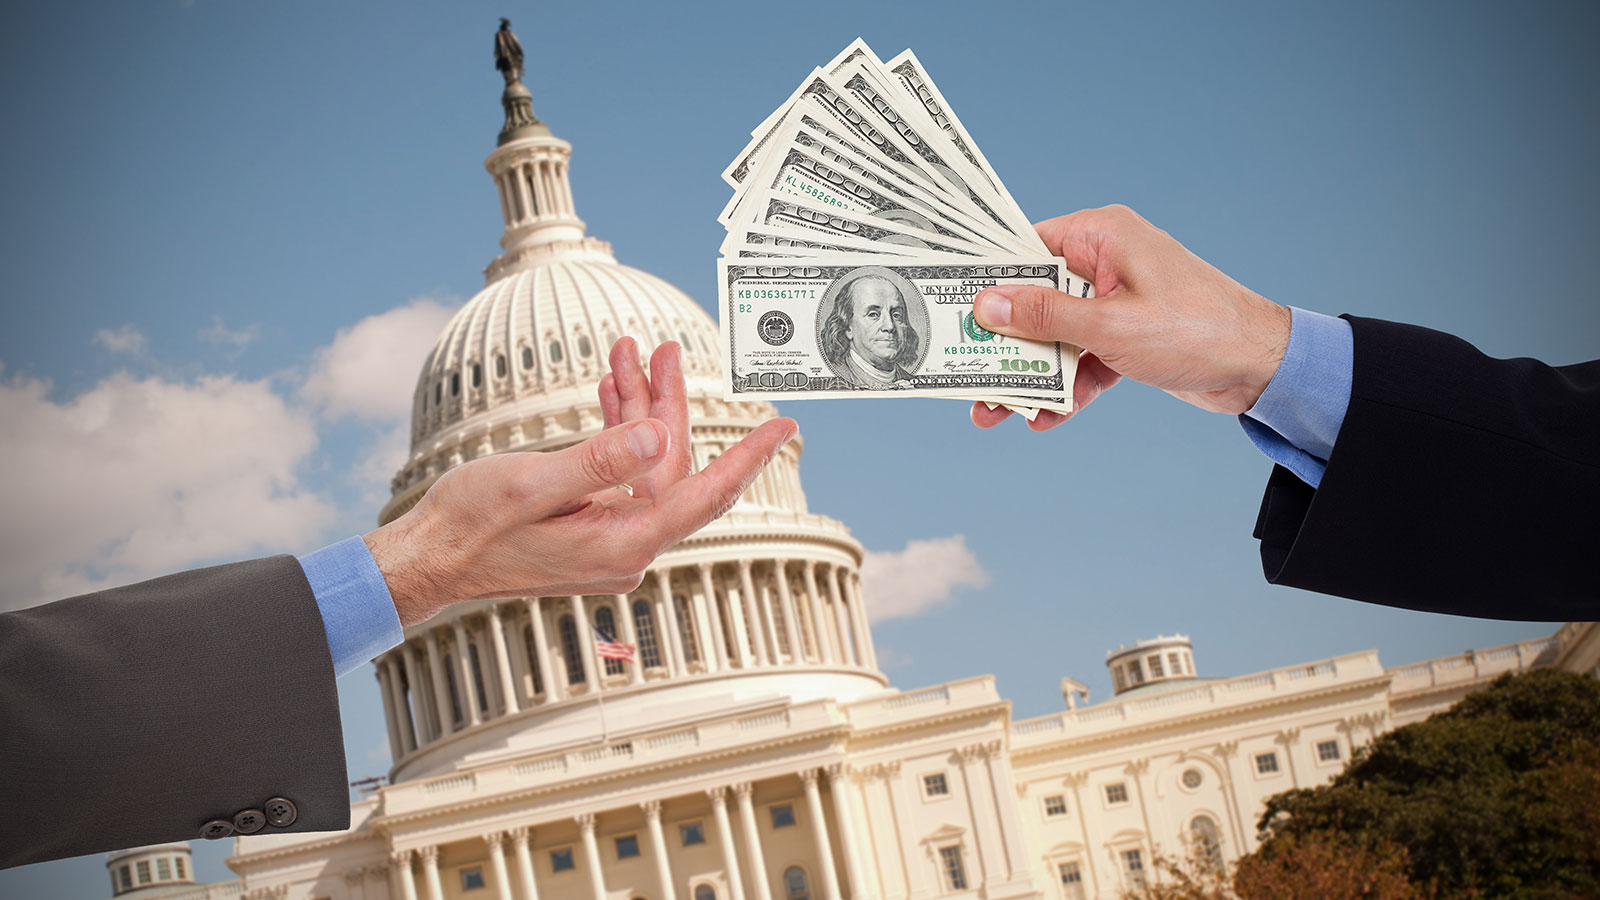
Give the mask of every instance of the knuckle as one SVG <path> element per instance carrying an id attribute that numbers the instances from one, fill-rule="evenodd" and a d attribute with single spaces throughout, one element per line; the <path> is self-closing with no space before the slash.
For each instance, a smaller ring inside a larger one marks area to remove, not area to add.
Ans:
<path id="1" fill-rule="evenodd" d="M 612 484 L 620 480 L 621 467 L 617 447 L 602 441 L 595 441 L 579 457 L 578 462 L 582 475 L 592 483 Z"/>

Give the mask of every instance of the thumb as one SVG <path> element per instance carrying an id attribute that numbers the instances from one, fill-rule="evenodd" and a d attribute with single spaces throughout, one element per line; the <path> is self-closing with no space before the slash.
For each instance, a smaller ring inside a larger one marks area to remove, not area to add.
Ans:
<path id="1" fill-rule="evenodd" d="M 539 476 L 543 486 L 541 505 L 551 509 L 560 509 L 574 500 L 595 492 L 623 484 L 644 475 L 664 459 L 670 443 L 670 434 L 666 425 L 655 419 L 646 419 L 626 426 L 609 428 L 581 443 L 549 455 L 546 466 Z"/>
<path id="2" fill-rule="evenodd" d="M 1107 301 L 1095 298 L 1079 298 L 1048 287 L 1027 285 L 1007 285 L 985 289 L 975 298 L 973 310 L 976 321 L 986 329 L 997 333 L 1028 339 L 1064 342 L 1092 350 L 1100 334 L 1103 304 Z"/>

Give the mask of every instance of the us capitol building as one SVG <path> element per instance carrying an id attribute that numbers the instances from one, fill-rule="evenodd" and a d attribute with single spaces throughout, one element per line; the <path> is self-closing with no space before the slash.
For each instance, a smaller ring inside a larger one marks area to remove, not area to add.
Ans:
<path id="1" fill-rule="evenodd" d="M 137 900 L 918 900 L 929 898 L 1110 898 L 1154 875 L 1152 853 L 1182 854 L 1188 840 L 1230 860 L 1256 848 L 1255 823 L 1267 796 L 1328 781 L 1374 735 L 1435 713 L 1502 672 L 1552 665 L 1593 674 L 1600 670 L 1600 630 L 1571 622 L 1549 638 L 1388 670 L 1372 650 L 1238 677 L 1202 678 L 1187 637 L 1142 640 L 1107 655 L 1116 695 L 1092 706 L 1082 683 L 1063 678 L 1064 711 L 1018 722 L 988 675 L 907 691 L 894 688 L 877 665 L 859 572 L 863 551 L 842 523 L 808 511 L 799 476 L 801 441 L 792 441 L 728 515 L 660 557 L 638 590 L 626 595 L 548 597 L 463 603 L 406 632 L 404 643 L 376 659 L 394 762 L 387 784 L 352 806 L 349 831 L 236 836 L 230 884 L 196 885 L 186 843 L 142 848 L 108 856 L 114 896 Z M 426 360 L 414 392 L 410 451 L 379 521 L 398 518 L 450 467 L 496 452 L 559 449 L 597 433 L 603 422 L 595 390 L 615 338 L 681 342 L 699 466 L 776 413 L 769 404 L 723 400 L 717 326 L 691 298 L 657 277 L 617 263 L 608 244 L 587 235 L 568 183 L 569 146 L 535 117 L 521 79 L 507 74 L 505 128 L 488 160 L 504 222 L 503 253 L 486 267 L 487 286 L 453 317 Z M 638 664 L 597 659 L 588 621 L 638 647 Z"/>

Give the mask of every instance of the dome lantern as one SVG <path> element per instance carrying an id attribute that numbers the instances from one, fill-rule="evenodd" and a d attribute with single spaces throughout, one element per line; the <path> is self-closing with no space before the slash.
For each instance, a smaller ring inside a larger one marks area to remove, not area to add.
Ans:
<path id="1" fill-rule="evenodd" d="M 1108 652 L 1106 664 L 1112 673 L 1115 695 L 1147 685 L 1197 679 L 1197 673 L 1194 667 L 1191 642 L 1187 635 L 1174 635 L 1138 641 Z"/>

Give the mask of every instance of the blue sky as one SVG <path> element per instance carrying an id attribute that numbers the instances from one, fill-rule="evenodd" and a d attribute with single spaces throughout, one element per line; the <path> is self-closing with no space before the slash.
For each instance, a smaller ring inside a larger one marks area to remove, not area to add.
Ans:
<path id="1" fill-rule="evenodd" d="M 1244 284 L 1282 303 L 1424 324 L 1459 334 L 1491 354 L 1569 363 L 1596 357 L 1600 310 L 1593 297 L 1600 120 L 1595 8 L 1580 4 L 1208 4 L 952 3 L 674 4 L 171 2 L 9 3 L 0 12 L 0 197 L 0 463 L 10 522 L 0 530 L 0 609 L 79 587 L 244 556 L 306 551 L 372 526 L 390 472 L 384 470 L 420 359 L 384 359 L 385 337 L 420 332 L 478 289 L 501 229 L 493 186 L 481 167 L 501 119 L 489 47 L 498 15 L 511 17 L 528 52 L 527 77 L 539 116 L 575 147 L 571 178 L 580 214 L 623 262 L 667 278 L 711 309 L 723 167 L 753 127 L 811 69 L 860 34 L 885 57 L 911 45 L 1032 218 L 1125 202 Z M 1108 695 L 1103 653 L 1121 643 L 1178 630 L 1192 635 L 1202 675 L 1231 675 L 1374 647 L 1389 665 L 1547 634 L 1554 625 L 1466 620 L 1391 610 L 1265 584 L 1250 531 L 1269 466 L 1233 422 L 1126 383 L 1054 433 L 972 429 L 963 403 L 936 401 L 787 403 L 807 439 L 802 474 L 812 509 L 839 518 L 874 552 L 961 534 L 988 582 L 875 631 L 902 688 L 992 672 L 1020 718 L 1060 709 L 1058 678 L 1072 675 Z M 386 769 L 378 696 L 368 667 L 340 681 L 351 778 Z M 0 895 L 108 896 L 100 857 L 0 871 Z M 222 847 L 197 848 L 202 878 L 227 879 Z M 399 372 L 374 385 L 360 373 Z"/>

